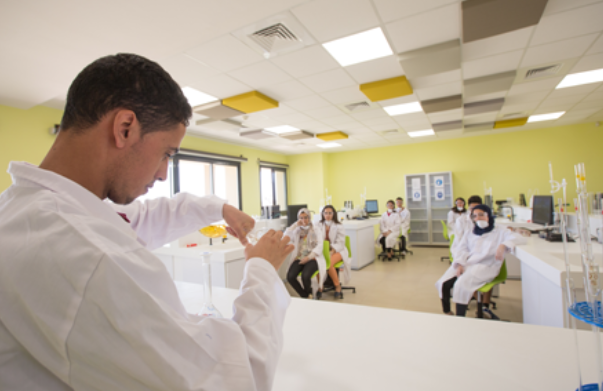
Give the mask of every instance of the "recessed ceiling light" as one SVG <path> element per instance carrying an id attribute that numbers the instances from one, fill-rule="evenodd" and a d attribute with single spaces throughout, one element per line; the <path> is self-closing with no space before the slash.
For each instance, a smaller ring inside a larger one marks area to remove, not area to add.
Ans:
<path id="1" fill-rule="evenodd" d="M 182 88 L 182 90 L 189 103 L 192 107 L 218 100 L 218 98 L 212 96 L 204 93 L 193 88 L 188 86 Z"/>
<path id="2" fill-rule="evenodd" d="M 297 131 L 300 129 L 287 125 L 281 125 L 283 126 L 279 126 L 266 128 L 265 129 L 273 133 L 280 134 L 280 133 L 284 133 Z"/>
<path id="3" fill-rule="evenodd" d="M 422 112 L 422 105 L 418 102 L 410 102 L 412 103 L 401 104 L 392 106 L 384 107 L 384 109 L 390 116 L 394 116 L 412 113 L 418 112 Z"/>
<path id="4" fill-rule="evenodd" d="M 334 142 L 329 142 L 327 143 L 317 144 L 318 147 L 325 148 L 330 148 L 341 147 L 342 145 L 338 143 Z"/>
<path id="5" fill-rule="evenodd" d="M 413 138 L 420 137 L 430 136 L 435 135 L 434 131 L 431 129 L 427 129 L 425 130 L 415 131 L 411 132 L 407 132 L 408 135 Z"/>
<path id="6" fill-rule="evenodd" d="M 603 69 L 589 71 L 566 75 L 562 81 L 557 85 L 556 89 L 558 89 L 575 86 L 586 84 L 594 83 L 603 81 Z"/>
<path id="7" fill-rule="evenodd" d="M 380 27 L 322 44 L 323 46 L 342 66 L 346 66 L 371 60 L 394 54 L 393 53 Z"/>
<path id="8" fill-rule="evenodd" d="M 563 111 L 564 112 L 547 113 L 549 114 L 534 115 L 530 116 L 527 122 L 529 123 L 536 122 L 551 120 L 555 120 L 561 117 L 565 112 Z"/>

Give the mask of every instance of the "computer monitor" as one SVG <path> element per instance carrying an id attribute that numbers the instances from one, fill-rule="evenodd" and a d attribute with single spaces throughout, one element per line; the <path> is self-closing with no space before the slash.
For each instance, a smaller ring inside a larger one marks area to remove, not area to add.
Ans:
<path id="1" fill-rule="evenodd" d="M 367 214 L 376 214 L 379 212 L 378 205 L 378 200 L 366 200 L 365 203 L 365 207 Z"/>
<path id="2" fill-rule="evenodd" d="M 304 208 L 308 208 L 307 207 L 306 203 L 302 205 L 288 205 L 287 210 L 287 227 L 291 226 L 294 223 L 298 220 L 297 215 L 300 209 Z"/>
<path id="3" fill-rule="evenodd" d="M 537 195 L 533 197 L 533 201 L 532 222 L 536 224 L 547 225 L 554 225 L 554 204 L 552 196 L 543 196 Z"/>

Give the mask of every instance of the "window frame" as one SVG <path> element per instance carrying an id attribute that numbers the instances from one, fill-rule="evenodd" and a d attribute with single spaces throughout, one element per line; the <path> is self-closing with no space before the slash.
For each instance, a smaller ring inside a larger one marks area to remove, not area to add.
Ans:
<path id="1" fill-rule="evenodd" d="M 262 169 L 270 169 L 271 171 L 272 190 L 273 206 L 275 202 L 277 190 L 276 189 L 276 172 L 283 172 L 284 176 L 284 185 L 285 201 L 285 205 L 280 205 L 281 208 L 280 213 L 286 213 L 288 205 L 288 180 L 287 167 L 275 167 L 267 165 L 259 165 L 259 169 L 258 172 L 259 176 L 260 198 L 260 208 L 262 208 L 262 201 L 263 197 L 262 190 L 262 177 L 261 173 Z"/>

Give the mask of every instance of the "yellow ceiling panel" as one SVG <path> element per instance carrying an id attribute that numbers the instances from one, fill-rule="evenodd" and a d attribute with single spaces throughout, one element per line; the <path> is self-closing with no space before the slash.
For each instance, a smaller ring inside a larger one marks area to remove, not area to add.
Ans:
<path id="1" fill-rule="evenodd" d="M 401 76 L 393 78 L 377 81 L 360 85 L 360 90 L 373 102 L 409 95 L 413 93 L 412 87 L 405 76 Z"/>
<path id="2" fill-rule="evenodd" d="M 500 128 L 514 127 L 521 126 L 525 125 L 527 123 L 528 117 L 522 117 L 524 118 L 519 118 L 506 120 L 498 121 L 495 122 L 494 127 L 495 129 Z"/>
<path id="3" fill-rule="evenodd" d="M 222 100 L 222 104 L 245 113 L 250 113 L 279 107 L 279 102 L 257 91 L 253 91 L 228 98 Z"/>
<path id="4" fill-rule="evenodd" d="M 334 131 L 336 132 L 331 132 L 319 134 L 316 135 L 316 137 L 324 141 L 331 141 L 350 138 L 349 137 L 346 133 L 345 133 L 341 131 Z"/>

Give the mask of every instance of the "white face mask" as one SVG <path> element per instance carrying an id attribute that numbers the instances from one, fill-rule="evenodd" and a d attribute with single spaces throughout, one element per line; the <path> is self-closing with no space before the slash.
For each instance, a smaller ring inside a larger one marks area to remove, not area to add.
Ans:
<path id="1" fill-rule="evenodd" d="M 393 209 L 388 208 L 388 212 L 390 213 L 393 212 Z"/>
<path id="2" fill-rule="evenodd" d="M 299 227 L 303 230 L 307 230 L 311 227 L 309 226 L 301 226 Z"/>
<path id="3" fill-rule="evenodd" d="M 329 226 L 331 226 L 333 223 L 333 221 L 331 220 L 325 220 L 325 224 Z"/>
<path id="4" fill-rule="evenodd" d="M 457 210 L 460 211 L 461 211 L 465 208 L 461 207 L 458 207 L 457 205 Z"/>
<path id="5" fill-rule="evenodd" d="M 482 220 L 478 220 L 477 219 L 476 224 L 479 228 L 484 229 L 488 227 L 490 222 Z"/>

